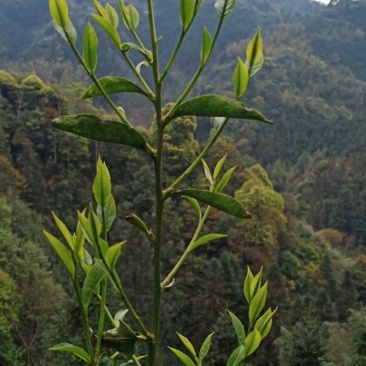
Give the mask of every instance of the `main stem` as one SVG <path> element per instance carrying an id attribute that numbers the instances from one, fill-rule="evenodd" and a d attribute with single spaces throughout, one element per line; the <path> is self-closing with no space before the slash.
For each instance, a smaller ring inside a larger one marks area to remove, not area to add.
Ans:
<path id="1" fill-rule="evenodd" d="M 149 344 L 148 361 L 149 366 L 156 366 L 157 351 L 159 335 L 160 316 L 161 294 L 161 257 L 162 235 L 162 222 L 164 201 L 162 187 L 162 160 L 163 138 L 164 126 L 162 122 L 162 92 L 161 87 L 162 85 L 159 68 L 158 45 L 153 7 L 153 0 L 148 0 L 148 14 L 153 58 L 152 67 L 154 76 L 155 88 L 155 99 L 154 104 L 156 115 L 157 132 L 156 139 L 156 153 L 154 157 L 155 177 L 155 203 L 156 215 L 155 236 L 153 266 L 153 301 L 152 324 L 152 332 L 154 337 L 153 341 Z"/>

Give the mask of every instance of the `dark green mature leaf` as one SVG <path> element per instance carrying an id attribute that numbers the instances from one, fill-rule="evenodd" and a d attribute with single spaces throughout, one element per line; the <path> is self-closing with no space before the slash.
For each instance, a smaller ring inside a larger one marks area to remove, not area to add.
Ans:
<path id="1" fill-rule="evenodd" d="M 208 353 L 211 346 L 211 339 L 214 333 L 210 333 L 212 334 L 209 334 L 203 343 L 199 352 L 198 362 L 200 366 L 201 366 L 204 358 L 205 358 Z"/>
<path id="2" fill-rule="evenodd" d="M 244 345 L 241 345 L 235 349 L 230 356 L 227 363 L 227 366 L 242 366 L 245 358 L 245 350 Z"/>
<path id="3" fill-rule="evenodd" d="M 227 235 L 221 234 L 212 233 L 203 236 L 196 240 L 189 249 L 189 252 L 191 252 L 198 247 L 217 239 L 221 239 L 222 238 L 227 237 Z"/>
<path id="4" fill-rule="evenodd" d="M 48 350 L 53 351 L 69 352 L 80 358 L 84 361 L 90 364 L 91 360 L 91 356 L 83 349 L 77 346 L 75 346 L 69 343 L 60 343 L 48 349 Z"/>
<path id="5" fill-rule="evenodd" d="M 245 340 L 246 336 L 244 326 L 238 317 L 233 313 L 229 311 L 228 311 L 238 339 L 238 344 L 240 345 L 244 345 Z"/>
<path id="6" fill-rule="evenodd" d="M 188 100 L 182 103 L 174 113 L 173 117 L 188 116 L 192 115 L 196 116 L 215 117 L 221 117 L 256 120 L 268 123 L 273 123 L 255 109 L 247 108 L 245 104 L 227 97 L 215 95 L 203 95 Z"/>
<path id="7" fill-rule="evenodd" d="M 147 94 L 139 87 L 129 80 L 125 78 L 121 77 L 111 77 L 107 76 L 102 78 L 98 80 L 101 86 L 105 91 L 108 94 L 118 93 L 129 92 L 139 93 L 146 96 Z M 99 88 L 93 83 L 84 93 L 81 97 L 82 101 L 83 100 L 94 97 L 101 96 L 102 94 Z"/>
<path id="8" fill-rule="evenodd" d="M 114 121 L 103 121 L 99 119 L 99 117 L 92 114 L 80 114 L 76 115 L 62 116 L 52 121 L 52 125 L 58 129 L 94 140 L 105 142 L 115 143 L 117 144 L 131 146 L 145 151 L 146 145 L 146 141 L 142 135 L 133 128 L 120 122 Z"/>
<path id="9" fill-rule="evenodd" d="M 251 216 L 247 213 L 245 209 L 241 204 L 241 203 L 232 197 L 225 194 L 213 192 L 207 190 L 185 189 L 180 191 L 175 192 L 175 194 L 183 195 L 191 197 L 196 199 L 206 204 L 237 217 L 244 218 L 250 218 Z"/>
<path id="10" fill-rule="evenodd" d="M 201 65 L 204 65 L 207 61 L 211 51 L 212 45 L 212 39 L 210 34 L 206 27 L 204 27 L 203 30 L 202 40 L 201 53 Z"/>
<path id="11" fill-rule="evenodd" d="M 183 352 L 177 349 L 170 347 L 168 347 L 183 363 L 186 366 L 195 366 L 195 364 L 190 357 Z"/>
<path id="12" fill-rule="evenodd" d="M 44 230 L 44 234 L 51 245 L 54 249 L 72 278 L 74 279 L 75 277 L 76 272 L 75 265 L 73 261 L 72 256 L 70 252 L 65 245 L 52 235 L 47 232 Z"/>
<path id="13" fill-rule="evenodd" d="M 118 33 L 114 25 L 104 18 L 98 15 L 94 14 L 92 14 L 92 16 L 105 32 L 114 44 L 119 48 L 121 44 L 121 41 Z"/>
<path id="14" fill-rule="evenodd" d="M 92 266 L 92 267 L 87 274 L 82 289 L 82 303 L 86 309 L 89 305 L 92 299 L 94 293 L 97 286 L 103 279 L 106 275 L 102 267 L 97 263 Z"/>
<path id="15" fill-rule="evenodd" d="M 227 19 L 230 16 L 234 9 L 236 4 L 236 0 L 216 0 L 215 7 L 218 18 L 223 18 L 223 20 Z"/>
<path id="16" fill-rule="evenodd" d="M 180 0 L 180 20 L 184 31 L 186 31 L 189 26 L 191 23 L 194 15 L 195 5 L 193 0 Z"/>

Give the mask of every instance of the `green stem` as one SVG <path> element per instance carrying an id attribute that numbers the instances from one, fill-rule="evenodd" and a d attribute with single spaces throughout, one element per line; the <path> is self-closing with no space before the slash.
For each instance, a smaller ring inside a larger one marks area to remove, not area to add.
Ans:
<path id="1" fill-rule="evenodd" d="M 106 302 L 107 290 L 107 280 L 105 277 L 102 282 L 102 292 L 100 308 L 98 327 L 97 336 L 97 343 L 95 353 L 95 362 L 98 364 L 101 349 L 102 335 L 104 329 L 105 315 Z"/>
<path id="2" fill-rule="evenodd" d="M 154 103 L 156 114 L 157 127 L 156 144 L 157 148 L 156 155 L 154 159 L 155 177 L 156 207 L 156 219 L 153 267 L 153 300 L 152 323 L 152 331 L 154 339 L 149 345 L 148 356 L 148 366 L 155 366 L 159 333 L 160 316 L 161 296 L 160 284 L 161 278 L 161 257 L 162 235 L 162 221 L 164 201 L 162 191 L 162 151 L 164 127 L 162 122 L 161 89 L 158 54 L 158 48 L 155 22 L 153 6 L 153 0 L 148 0 L 148 14 L 153 58 L 152 65 L 154 77 L 156 98 Z"/>
<path id="3" fill-rule="evenodd" d="M 92 347 L 90 330 L 87 311 L 84 306 L 82 300 L 81 292 L 80 287 L 76 279 L 73 282 L 78 301 L 81 312 L 83 326 L 84 330 L 85 342 L 88 354 L 90 355 L 91 360 L 90 365 L 93 366 L 95 365 L 94 354 L 93 347 Z"/>
<path id="4" fill-rule="evenodd" d="M 110 272 L 111 277 L 116 286 L 121 297 L 123 302 L 131 315 L 139 327 L 144 336 L 148 339 L 151 339 L 152 337 L 150 333 L 145 326 L 129 300 L 124 290 L 117 274 L 115 271 L 111 271 L 113 272 Z"/>
<path id="5" fill-rule="evenodd" d="M 186 32 L 182 30 L 180 37 L 170 58 L 162 74 L 161 75 L 160 82 L 162 82 L 166 76 L 174 62 L 179 51 L 185 36 Z"/>
<path id="6" fill-rule="evenodd" d="M 207 207 L 204 214 L 200 220 L 195 232 L 189 244 L 180 258 L 174 267 L 161 284 L 161 290 L 163 291 L 166 286 L 169 285 L 183 264 L 191 250 L 191 248 L 194 243 L 197 239 L 201 231 L 209 213 L 211 208 L 211 206 L 207 206 Z"/>
<path id="7" fill-rule="evenodd" d="M 114 326 L 115 325 L 114 320 L 114 319 L 107 306 L 106 305 L 104 306 L 105 310 L 104 309 L 106 316 L 107 316 L 109 321 L 112 326 Z M 102 302 L 102 298 L 98 293 L 96 296 L 100 303 Z"/>
<path id="8" fill-rule="evenodd" d="M 111 99 L 99 82 L 95 75 L 87 69 L 83 59 L 78 51 L 71 41 L 71 40 L 67 33 L 65 32 L 70 45 L 73 51 L 77 58 L 88 74 L 89 76 L 98 88 L 105 99 L 110 106 L 123 123 L 127 124 L 128 126 L 132 127 L 130 123 L 126 117 L 120 112 L 115 104 Z M 145 152 L 148 156 L 152 157 L 154 154 L 154 150 L 147 142 L 146 144 L 146 148 Z"/>
<path id="9" fill-rule="evenodd" d="M 192 171 L 198 166 L 216 141 L 220 135 L 222 131 L 226 125 L 229 119 L 230 118 L 226 118 L 217 130 L 214 136 L 209 142 L 199 155 L 194 161 L 186 170 L 186 171 L 182 173 L 180 177 L 179 177 L 172 183 L 170 187 L 169 187 L 163 192 L 164 196 L 164 197 L 168 197 L 179 185 L 183 180 L 187 178 Z"/>
<path id="10" fill-rule="evenodd" d="M 169 118 L 173 115 L 175 111 L 180 105 L 186 97 L 196 83 L 198 79 L 206 65 L 211 55 L 216 43 L 219 33 L 220 33 L 223 21 L 223 17 L 222 15 L 219 22 L 213 39 L 211 48 L 208 56 L 205 62 L 201 64 L 189 83 L 186 88 L 176 102 L 174 106 L 165 117 L 164 119 L 168 121 L 169 121 Z"/>
<path id="11" fill-rule="evenodd" d="M 132 358 L 133 361 L 136 366 L 141 366 L 141 364 L 135 355 L 133 355 Z"/>
<path id="12" fill-rule="evenodd" d="M 138 73 L 132 61 L 126 53 L 121 50 L 121 52 L 130 68 L 134 74 L 138 79 L 145 89 L 148 94 L 148 96 L 150 100 L 154 100 L 155 96 L 155 95 L 139 72 Z"/>

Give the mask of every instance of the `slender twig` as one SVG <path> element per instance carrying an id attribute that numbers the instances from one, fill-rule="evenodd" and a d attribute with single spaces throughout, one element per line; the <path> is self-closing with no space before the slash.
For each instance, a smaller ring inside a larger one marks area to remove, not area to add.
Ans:
<path id="1" fill-rule="evenodd" d="M 180 105 L 189 93 L 193 87 L 196 83 L 207 63 L 211 55 L 214 48 L 224 20 L 223 14 L 220 19 L 214 36 L 209 54 L 205 62 L 201 63 L 199 67 L 189 83 L 186 88 L 178 99 L 175 103 L 174 107 L 170 110 L 166 116 L 164 116 L 164 120 L 170 121 L 168 120 L 173 116 L 175 111 Z"/>
<path id="2" fill-rule="evenodd" d="M 204 158 L 218 138 L 223 130 L 229 119 L 230 118 L 226 118 L 221 124 L 213 137 L 202 151 L 194 161 L 186 170 L 186 171 L 181 174 L 181 176 L 176 179 L 163 193 L 165 198 L 169 197 L 170 194 L 174 192 L 174 190 L 178 187 L 180 183 L 186 179 L 201 162 L 203 158 Z"/>
<path id="3" fill-rule="evenodd" d="M 164 289 L 173 279 L 179 270 L 189 254 L 191 250 L 192 246 L 197 239 L 201 231 L 209 213 L 211 208 L 211 206 L 207 206 L 205 212 L 200 220 L 195 232 L 189 244 L 180 258 L 174 267 L 161 284 L 161 290 L 164 291 Z"/>

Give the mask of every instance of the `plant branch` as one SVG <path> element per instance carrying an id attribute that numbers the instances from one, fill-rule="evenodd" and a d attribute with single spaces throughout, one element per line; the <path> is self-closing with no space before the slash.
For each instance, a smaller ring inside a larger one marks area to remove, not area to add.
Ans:
<path id="1" fill-rule="evenodd" d="M 179 270 L 183 264 L 191 250 L 191 248 L 194 243 L 197 239 L 201 231 L 209 213 L 211 208 L 211 206 L 207 206 L 207 207 L 204 214 L 200 220 L 195 232 L 189 244 L 180 258 L 174 267 L 161 284 L 161 291 L 164 291 L 165 287 L 169 285 L 173 279 L 176 274 Z"/>
<path id="2" fill-rule="evenodd" d="M 172 108 L 164 118 L 164 120 L 168 120 L 168 122 L 170 118 L 174 113 L 175 111 L 180 105 L 189 93 L 197 81 L 205 67 L 211 55 L 216 43 L 219 34 L 221 30 L 222 24 L 224 20 L 224 16 L 222 15 L 220 19 L 213 39 L 211 48 L 208 56 L 205 62 L 201 64 L 189 83 L 186 88 L 178 99 L 175 103 L 174 107 Z"/>
<path id="3" fill-rule="evenodd" d="M 186 171 L 182 173 L 180 177 L 179 177 L 172 183 L 170 187 L 169 187 L 163 192 L 164 196 L 164 198 L 168 198 L 171 193 L 178 187 L 180 183 L 186 179 L 189 175 L 201 162 L 218 138 L 223 130 L 229 119 L 230 118 L 226 118 L 217 130 L 214 136 L 209 142 L 199 155 L 194 161 L 186 170 Z"/>

